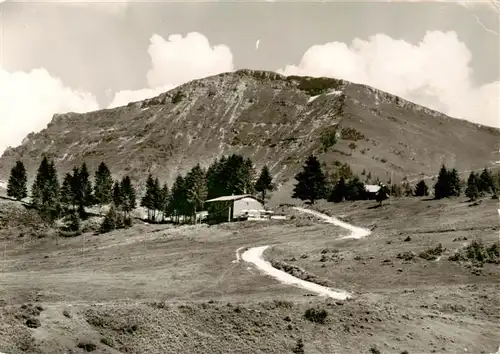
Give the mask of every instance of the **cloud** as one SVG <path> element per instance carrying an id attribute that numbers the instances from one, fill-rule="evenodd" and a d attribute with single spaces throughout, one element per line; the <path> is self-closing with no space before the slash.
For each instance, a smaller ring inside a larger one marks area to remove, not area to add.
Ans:
<path id="1" fill-rule="evenodd" d="M 8 72 L 0 68 L 0 155 L 9 146 L 17 146 L 29 132 L 37 132 L 45 128 L 50 121 L 54 113 L 72 112 L 85 112 L 99 109 L 96 99 L 93 95 L 64 86 L 60 79 L 53 77 L 44 69 L 36 69 L 29 72 Z"/>
<path id="2" fill-rule="evenodd" d="M 474 85 L 470 63 L 472 57 L 471 53 L 463 42 L 460 42 L 455 32 L 429 31 L 417 45 L 401 40 L 394 39 L 384 34 L 372 35 L 368 40 L 354 39 L 350 45 L 338 41 L 310 47 L 304 54 L 298 65 L 289 65 L 277 71 L 286 75 L 324 76 L 338 78 L 372 86 L 425 106 L 441 111 L 452 116 L 491 126 L 500 127 L 499 111 L 500 97 L 500 81 L 490 83 L 480 86 Z"/>
<path id="3" fill-rule="evenodd" d="M 196 32 L 191 32 L 184 37 L 179 34 L 170 35 L 167 40 L 156 34 L 151 37 L 148 52 L 150 56 L 152 67 L 146 74 L 149 88 L 135 91 L 129 90 L 117 92 L 110 105 L 110 108 L 130 102 L 152 97 L 189 81 L 234 70 L 233 57 L 229 47 L 222 45 L 212 46 L 204 35 Z"/>

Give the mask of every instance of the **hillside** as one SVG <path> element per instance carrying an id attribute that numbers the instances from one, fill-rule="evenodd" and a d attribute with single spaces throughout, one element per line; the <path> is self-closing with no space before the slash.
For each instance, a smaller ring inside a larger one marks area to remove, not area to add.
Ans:
<path id="1" fill-rule="evenodd" d="M 43 153 L 53 157 L 61 174 L 86 160 L 92 172 L 103 159 L 117 177 L 128 174 L 134 179 L 144 179 L 148 170 L 170 183 L 177 173 L 186 171 L 197 162 L 207 165 L 217 156 L 237 152 L 252 158 L 258 169 L 264 164 L 269 164 L 272 172 L 284 183 L 295 174 L 308 154 L 317 153 L 328 168 L 333 168 L 333 160 L 346 161 L 359 173 L 364 169 L 384 179 L 393 171 L 395 179 L 435 174 L 442 163 L 463 170 L 482 168 L 500 159 L 496 153 L 500 146 L 500 130 L 452 118 L 373 88 L 340 80 L 322 78 L 288 77 L 269 72 L 241 70 L 193 81 L 156 97 L 117 108 L 81 114 L 71 113 L 55 115 L 45 130 L 35 134 L 29 134 L 20 146 L 7 150 L 0 159 L 0 180 L 6 181 L 11 167 L 17 159 L 23 160 L 32 179 Z M 321 137 L 338 134 L 337 144 L 324 151 Z"/>

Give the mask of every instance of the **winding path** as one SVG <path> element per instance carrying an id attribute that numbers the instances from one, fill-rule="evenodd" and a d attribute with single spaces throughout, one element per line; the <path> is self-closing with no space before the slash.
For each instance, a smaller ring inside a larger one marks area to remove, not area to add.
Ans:
<path id="1" fill-rule="evenodd" d="M 270 262 L 266 261 L 263 257 L 264 252 L 270 245 L 252 247 L 241 254 L 241 259 L 256 266 L 259 270 L 285 284 L 299 287 L 313 292 L 321 296 L 329 297 L 335 299 L 344 300 L 353 296 L 345 290 L 336 290 L 297 278 L 283 271 L 277 269 L 272 266 Z M 297 211 L 310 214 L 322 219 L 326 222 L 350 230 L 350 234 L 340 239 L 351 238 L 358 239 L 369 235 L 372 231 L 345 223 L 336 218 L 309 209 L 294 207 Z M 239 252 L 241 248 L 236 251 L 237 257 L 238 262 L 240 258 Z"/>

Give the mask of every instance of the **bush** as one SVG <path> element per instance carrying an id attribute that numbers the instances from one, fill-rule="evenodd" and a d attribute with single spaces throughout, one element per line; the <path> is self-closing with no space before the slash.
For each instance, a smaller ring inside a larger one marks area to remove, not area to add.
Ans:
<path id="1" fill-rule="evenodd" d="M 292 350 L 293 353 L 298 354 L 303 354 L 305 353 L 303 340 L 300 338 L 299 338 L 296 343 L 296 345 Z"/>
<path id="2" fill-rule="evenodd" d="M 324 324 L 328 315 L 328 312 L 324 309 L 310 308 L 305 311 L 304 317 L 311 322 L 315 323 Z"/>
<path id="3" fill-rule="evenodd" d="M 399 253 L 397 256 L 398 259 L 402 259 L 406 261 L 411 261 L 415 258 L 415 254 L 413 252 L 409 251 L 410 252 Z"/>
<path id="4" fill-rule="evenodd" d="M 121 223 L 122 225 L 121 219 L 116 210 L 114 206 L 112 206 L 106 215 L 100 227 L 100 233 L 104 233 L 109 232 L 118 228 L 122 227 Z"/>
<path id="5" fill-rule="evenodd" d="M 295 76 L 288 76 L 287 79 L 289 81 L 293 81 L 298 82 L 298 89 L 304 91 L 311 96 L 319 95 L 331 89 L 338 90 L 342 84 L 342 81 L 337 79 L 329 78 L 318 78 Z"/>
<path id="6" fill-rule="evenodd" d="M 469 261 L 476 264 L 481 265 L 484 263 L 500 264 L 500 251 L 499 246 L 497 242 L 495 242 L 488 247 L 484 245 L 481 241 L 473 240 L 470 244 L 466 246 L 459 251 L 449 257 L 449 261 Z"/>
<path id="7" fill-rule="evenodd" d="M 81 341 L 83 342 L 79 342 L 77 346 L 82 349 L 88 352 L 91 352 L 96 350 L 97 348 L 97 346 L 93 343 L 85 341 Z"/>
<path id="8" fill-rule="evenodd" d="M 350 149 L 354 149 L 353 150 L 357 148 L 357 146 L 354 142 L 350 142 L 352 143 L 348 143 L 350 144 L 348 145 Z"/>
<path id="9" fill-rule="evenodd" d="M 355 141 L 364 139 L 365 137 L 364 135 L 355 129 L 353 128 L 346 127 L 341 129 L 341 138 L 345 140 L 351 140 Z"/>
<path id="10" fill-rule="evenodd" d="M 437 259 L 437 257 L 441 255 L 445 250 L 440 242 L 437 247 L 433 248 L 430 248 L 424 251 L 419 254 L 419 257 L 428 260 L 433 260 Z"/>
<path id="11" fill-rule="evenodd" d="M 325 131 L 321 136 L 321 142 L 323 151 L 326 152 L 330 147 L 334 146 L 337 142 L 336 134 L 336 130 L 328 130 L 330 131 Z"/>

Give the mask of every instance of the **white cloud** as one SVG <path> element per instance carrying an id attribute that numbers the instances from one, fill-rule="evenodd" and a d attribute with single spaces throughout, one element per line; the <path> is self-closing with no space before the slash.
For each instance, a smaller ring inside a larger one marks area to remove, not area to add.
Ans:
<path id="1" fill-rule="evenodd" d="M 113 107 L 152 97 L 189 81 L 234 70 L 232 53 L 228 47 L 224 45 L 211 46 L 207 38 L 198 32 L 192 32 L 183 37 L 178 34 L 170 35 L 167 40 L 156 34 L 151 37 L 148 52 L 151 59 L 152 67 L 147 73 L 148 88 L 134 91 L 129 90 L 117 92 L 109 107 Z"/>
<path id="2" fill-rule="evenodd" d="M 356 39 L 349 45 L 338 41 L 310 47 L 304 54 L 298 65 L 289 65 L 278 71 L 286 75 L 301 75 L 334 77 L 372 86 L 456 117 L 487 125 L 500 127 L 500 82 L 494 82 L 478 87 L 473 82 L 470 64 L 472 56 L 465 44 L 460 42 L 455 32 L 428 31 L 420 43 L 416 45 L 381 34 L 374 35 L 367 40 Z"/>
<path id="3" fill-rule="evenodd" d="M 64 86 L 60 79 L 52 77 L 45 69 L 36 69 L 29 72 L 16 72 L 10 73 L 0 68 L 0 155 L 9 146 L 17 146 L 29 132 L 37 132 L 45 128 L 50 121 L 54 113 L 72 112 L 85 112 L 98 109 L 98 105 L 94 96 L 88 93 L 72 89 Z"/>

